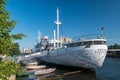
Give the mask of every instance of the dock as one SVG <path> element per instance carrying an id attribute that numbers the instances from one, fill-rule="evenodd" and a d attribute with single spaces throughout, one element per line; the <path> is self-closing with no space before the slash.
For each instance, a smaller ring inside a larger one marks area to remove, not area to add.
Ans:
<path id="1" fill-rule="evenodd" d="M 120 58 L 120 49 L 108 49 L 107 56 L 108 57 L 113 57 Z"/>

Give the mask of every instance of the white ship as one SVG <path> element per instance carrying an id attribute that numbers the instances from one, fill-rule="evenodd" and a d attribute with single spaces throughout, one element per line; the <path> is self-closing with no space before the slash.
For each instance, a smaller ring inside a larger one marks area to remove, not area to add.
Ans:
<path id="1" fill-rule="evenodd" d="M 59 20 L 59 10 L 57 7 L 57 18 L 56 22 L 55 22 L 57 26 L 57 30 L 56 30 L 54 30 L 54 38 L 55 39 L 51 40 L 50 41 L 48 37 L 42 37 L 39 32 L 38 41 L 39 42 L 36 46 L 37 51 L 39 49 L 41 54 L 43 55 L 39 57 L 39 60 L 45 61 L 45 62 L 57 64 L 62 65 L 75 67 L 79 67 L 91 69 L 95 69 L 102 66 L 104 62 L 107 52 L 107 48 L 106 41 L 107 41 L 104 36 L 103 34 L 97 35 L 89 35 L 75 38 L 77 39 L 75 40 L 73 40 L 69 38 L 63 38 L 63 36 L 60 40 L 59 35 L 59 25 L 62 23 Z M 56 36 L 56 31 L 57 31 L 57 35 Z M 57 40 L 56 38 L 57 36 Z"/>

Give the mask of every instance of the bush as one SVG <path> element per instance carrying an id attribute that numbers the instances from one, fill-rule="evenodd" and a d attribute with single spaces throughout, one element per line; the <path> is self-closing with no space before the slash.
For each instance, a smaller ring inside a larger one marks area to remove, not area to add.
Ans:
<path id="1" fill-rule="evenodd" d="M 0 78 L 3 80 L 8 80 L 11 75 L 15 74 L 21 70 L 20 65 L 14 61 L 12 60 L 10 61 L 1 61 L 0 64 Z"/>

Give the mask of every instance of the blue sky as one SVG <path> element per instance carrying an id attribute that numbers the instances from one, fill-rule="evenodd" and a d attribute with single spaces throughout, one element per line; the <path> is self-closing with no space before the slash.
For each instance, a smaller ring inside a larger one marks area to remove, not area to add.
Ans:
<path id="1" fill-rule="evenodd" d="M 60 25 L 60 31 L 61 35 L 64 35 L 68 37 L 72 37 L 80 35 L 93 34 L 97 34 L 101 33 L 101 28 L 104 24 L 104 33 L 106 36 L 108 40 L 108 44 L 111 44 L 116 43 L 120 44 L 120 35 L 119 37 L 120 31 L 120 0 L 9 0 L 7 3 L 6 8 L 10 13 L 10 17 L 18 23 L 12 33 L 21 33 L 21 32 L 28 36 L 29 37 L 26 37 L 21 40 L 17 41 L 18 42 L 20 43 L 20 47 L 21 49 L 26 48 L 33 48 L 34 44 L 37 40 L 37 32 L 40 30 L 43 35 L 46 35 L 50 37 L 51 39 L 53 36 L 53 31 L 56 27 L 57 26 L 53 23 L 56 19 L 56 8 L 59 7 L 60 13 L 60 20 L 62 23 L 62 25 Z"/>

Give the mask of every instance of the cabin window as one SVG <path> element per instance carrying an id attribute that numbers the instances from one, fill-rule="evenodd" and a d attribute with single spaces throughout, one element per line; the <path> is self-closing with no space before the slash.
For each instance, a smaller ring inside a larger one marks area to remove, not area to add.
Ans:
<path id="1" fill-rule="evenodd" d="M 87 42 L 83 42 L 83 45 L 92 45 L 92 41 L 85 41 Z"/>
<path id="2" fill-rule="evenodd" d="M 102 44 L 102 41 L 94 41 L 94 44 Z"/>
<path id="3" fill-rule="evenodd" d="M 102 44 L 106 44 L 106 41 L 102 41 Z"/>
<path id="4" fill-rule="evenodd" d="M 74 47 L 81 46 L 83 44 L 80 42 L 75 42 L 77 43 L 73 43 L 69 44 L 69 47 Z"/>
<path id="5" fill-rule="evenodd" d="M 71 47 L 71 44 L 68 44 L 68 47 Z"/>
<path id="6" fill-rule="evenodd" d="M 94 44 L 106 44 L 106 41 L 94 41 Z"/>
<path id="7" fill-rule="evenodd" d="M 75 47 L 83 45 L 82 44 L 82 42 L 77 42 L 75 43 L 71 43 L 63 45 L 69 47 Z"/>
<path id="8" fill-rule="evenodd" d="M 82 44 L 82 42 L 78 42 L 77 41 L 76 46 L 81 46 Z"/>

